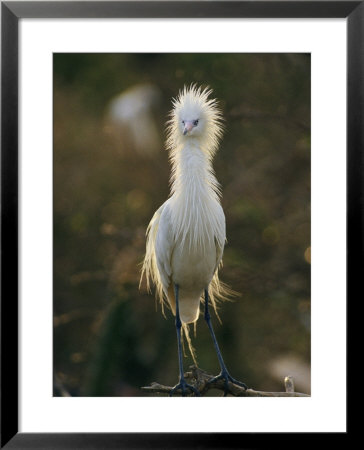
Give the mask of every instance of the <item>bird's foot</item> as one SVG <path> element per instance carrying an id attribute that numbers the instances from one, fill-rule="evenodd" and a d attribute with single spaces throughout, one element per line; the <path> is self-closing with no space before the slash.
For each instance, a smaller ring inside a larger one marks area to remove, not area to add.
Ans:
<path id="1" fill-rule="evenodd" d="M 228 391 L 229 393 L 229 388 L 228 383 L 230 382 L 234 384 L 243 387 L 246 391 L 248 388 L 246 384 L 235 379 L 229 374 L 227 370 L 222 370 L 219 375 L 216 376 L 209 380 L 206 384 L 207 387 L 209 384 L 213 384 L 220 380 L 224 380 L 224 397 L 227 396 Z"/>
<path id="2" fill-rule="evenodd" d="M 181 390 L 182 396 L 186 396 L 187 395 L 187 391 L 188 389 L 197 396 L 201 396 L 200 392 L 193 386 L 187 383 L 186 382 L 184 378 L 181 378 L 178 384 L 175 386 L 173 388 L 170 392 L 169 395 L 170 397 L 174 395 L 174 394 L 177 390 Z"/>

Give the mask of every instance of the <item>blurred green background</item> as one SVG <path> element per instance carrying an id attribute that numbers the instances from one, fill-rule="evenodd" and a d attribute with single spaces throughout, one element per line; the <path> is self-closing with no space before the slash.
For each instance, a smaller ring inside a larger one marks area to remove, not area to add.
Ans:
<path id="1" fill-rule="evenodd" d="M 310 393 L 310 54 L 54 54 L 54 396 L 146 396 L 139 388 L 155 381 L 172 386 L 178 382 L 178 363 L 174 320 L 169 310 L 165 319 L 152 294 L 147 293 L 144 284 L 138 289 L 141 264 L 145 249 L 145 230 L 154 212 L 166 199 L 169 193 L 169 166 L 167 153 L 164 149 L 165 125 L 172 99 L 184 85 L 192 82 L 211 87 L 219 100 L 227 124 L 224 137 L 213 166 L 223 191 L 222 203 L 226 216 L 228 244 L 225 249 L 221 279 L 242 295 L 233 301 L 222 304 L 219 312 L 222 325 L 213 317 L 214 328 L 230 374 L 257 390 L 284 391 L 283 380 L 286 375 L 294 376 L 297 391 Z M 197 325 L 197 336 L 193 339 L 199 366 L 215 376 L 219 371 L 218 362 L 206 324 L 201 316 Z M 185 371 L 193 363 L 189 355 L 184 360 Z"/>

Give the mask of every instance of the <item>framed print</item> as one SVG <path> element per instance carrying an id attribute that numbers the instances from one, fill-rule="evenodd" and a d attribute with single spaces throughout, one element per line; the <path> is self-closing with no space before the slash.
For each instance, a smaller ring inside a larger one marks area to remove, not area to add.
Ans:
<path id="1" fill-rule="evenodd" d="M 2 448 L 129 448 L 246 447 L 263 444 L 264 439 L 309 439 L 310 433 L 335 433 L 347 437 L 346 346 L 347 301 L 352 295 L 362 266 L 363 2 L 247 2 L 243 1 L 27 2 L 2 2 L 2 416 Z M 217 301 L 226 294 L 230 301 Z"/>

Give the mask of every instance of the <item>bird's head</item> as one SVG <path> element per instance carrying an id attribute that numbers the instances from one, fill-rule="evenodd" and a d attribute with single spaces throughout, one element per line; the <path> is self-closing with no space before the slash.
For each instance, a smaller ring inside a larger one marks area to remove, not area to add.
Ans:
<path id="1" fill-rule="evenodd" d="M 173 101 L 173 107 L 168 125 L 168 135 L 167 146 L 171 149 L 190 140 L 197 140 L 202 148 L 212 156 L 215 152 L 217 148 L 219 140 L 222 134 L 222 116 L 216 99 L 209 99 L 212 90 L 207 88 L 203 89 L 192 84 L 190 87 L 185 87 Z"/>

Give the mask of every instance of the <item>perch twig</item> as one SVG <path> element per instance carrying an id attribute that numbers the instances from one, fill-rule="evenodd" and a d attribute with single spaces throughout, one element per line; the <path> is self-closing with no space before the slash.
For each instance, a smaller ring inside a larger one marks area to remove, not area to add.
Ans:
<path id="1" fill-rule="evenodd" d="M 274 392 L 258 391 L 251 389 L 244 390 L 244 388 L 229 382 L 228 385 L 228 393 L 233 396 L 254 397 L 309 397 L 309 394 L 294 392 L 294 386 L 292 377 L 286 377 L 285 382 L 286 392 Z M 185 378 L 203 395 L 211 389 L 216 389 L 224 392 L 225 386 L 224 380 L 219 380 L 210 384 L 207 383 L 214 377 L 196 366 L 190 366 L 191 371 L 185 373 Z M 153 381 L 150 386 L 142 387 L 143 390 L 152 393 L 169 394 L 173 387 L 163 385 Z M 180 394 L 178 391 L 176 394 Z"/>

